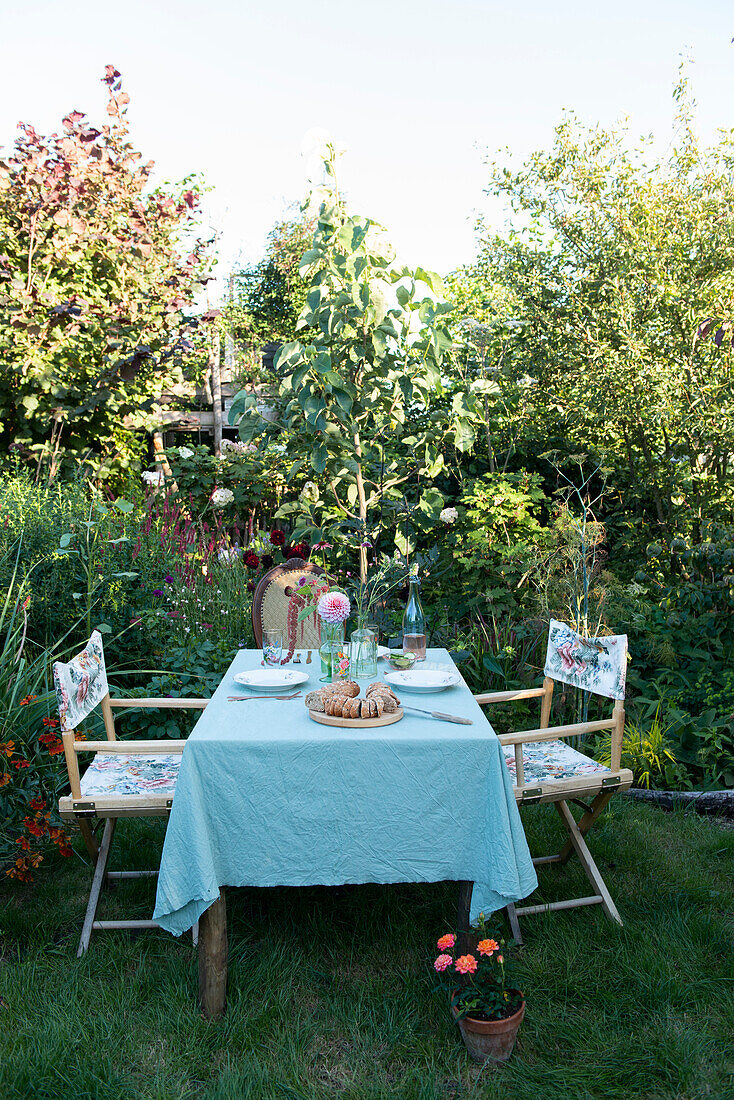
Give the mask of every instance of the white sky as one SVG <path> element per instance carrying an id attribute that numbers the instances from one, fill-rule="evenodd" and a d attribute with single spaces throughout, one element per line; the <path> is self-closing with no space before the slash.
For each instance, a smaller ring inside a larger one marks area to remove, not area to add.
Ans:
<path id="1" fill-rule="evenodd" d="M 248 262 L 260 257 L 269 228 L 306 190 L 306 170 L 300 151 L 303 134 L 312 127 L 324 127 L 350 148 L 342 163 L 341 181 L 353 210 L 382 222 L 403 260 L 445 272 L 473 258 L 475 215 L 486 210 L 500 227 L 502 210 L 486 201 L 483 155 L 508 146 L 516 158 L 548 145 L 563 108 L 573 108 L 583 121 L 608 125 L 629 115 L 632 134 L 652 133 L 667 145 L 673 108 L 671 93 L 681 52 L 690 54 L 700 133 L 709 140 L 718 127 L 734 126 L 734 7 L 730 0 L 617 0 L 615 5 L 587 0 L 522 0 L 514 5 L 487 0 L 277 0 L 4 0 L 0 0 L 0 147 L 11 145 L 20 119 L 50 133 L 69 109 L 83 109 L 97 122 L 104 120 L 105 90 L 99 81 L 107 62 L 121 70 L 130 102 L 131 137 L 146 157 L 156 160 L 158 181 L 200 172 L 213 190 L 205 204 L 210 223 L 221 233 L 220 275 L 239 257 Z"/>

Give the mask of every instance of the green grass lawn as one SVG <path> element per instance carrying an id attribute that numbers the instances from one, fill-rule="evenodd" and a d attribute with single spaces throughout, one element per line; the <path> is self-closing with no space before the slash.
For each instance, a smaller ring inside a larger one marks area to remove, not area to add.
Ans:
<path id="1" fill-rule="evenodd" d="M 163 932 L 95 934 L 88 957 L 75 959 L 90 873 L 79 857 L 45 869 L 32 887 L 3 886 L 0 898 L 0 1096 L 5 1100 L 58 1100 L 302 1098 L 403 1097 L 418 1100 L 501 1097 L 511 1100 L 695 1099 L 734 1098 L 734 829 L 684 813 L 669 814 L 619 797 L 590 840 L 626 924 L 622 930 L 608 922 L 598 907 L 526 919 L 520 966 L 528 1007 L 515 1055 L 505 1067 L 480 1069 L 469 1061 L 445 1003 L 432 993 L 431 967 L 436 937 L 454 926 L 457 888 L 452 884 L 229 891 L 230 971 L 228 1014 L 222 1023 L 206 1022 L 198 1014 L 196 954 L 189 939 L 175 940 Z M 118 829 L 118 860 L 125 866 L 154 865 L 160 842 L 159 823 L 122 823 Z M 150 880 L 116 885 L 104 912 L 112 918 L 124 899 L 126 915 L 149 916 L 154 896 Z M 553 809 L 537 808 L 525 817 L 534 850 L 548 851 L 561 835 Z M 543 870 L 544 899 L 588 889 L 578 868 Z"/>

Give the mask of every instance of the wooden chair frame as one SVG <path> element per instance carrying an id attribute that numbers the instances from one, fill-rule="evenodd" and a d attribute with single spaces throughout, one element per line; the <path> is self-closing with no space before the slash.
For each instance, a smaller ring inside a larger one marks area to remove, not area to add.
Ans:
<path id="1" fill-rule="evenodd" d="M 265 593 L 274 579 L 288 573 L 296 572 L 302 575 L 311 573 L 317 576 L 326 576 L 325 571 L 319 566 L 296 557 L 289 559 L 284 563 L 269 570 L 260 580 L 254 593 L 251 611 L 253 630 L 258 649 L 262 646 L 262 606 Z"/>
<path id="2" fill-rule="evenodd" d="M 622 920 L 584 838 L 615 792 L 626 789 L 632 784 L 633 774 L 630 770 L 621 768 L 621 751 L 625 717 L 624 702 L 616 699 L 611 718 L 549 727 L 555 680 L 546 676 L 542 687 L 482 694 L 474 697 L 480 705 L 509 702 L 535 697 L 542 699 L 539 728 L 498 735 L 501 746 L 514 746 L 516 772 L 515 797 L 519 806 L 553 802 L 569 837 L 558 854 L 533 858 L 534 865 L 565 864 L 572 854 L 576 853 L 593 888 L 593 895 L 543 904 L 506 907 L 514 939 L 522 943 L 518 917 L 539 913 L 600 904 L 607 917 L 622 926 Z M 606 729 L 611 730 L 611 757 L 609 774 L 600 772 L 566 779 L 536 781 L 531 784 L 525 782 L 523 744 L 563 739 Z M 460 894 L 460 927 L 468 926 L 468 910 L 472 891 L 463 884 Z M 569 801 L 582 807 L 583 813 L 578 822 L 571 811 Z"/>
<path id="3" fill-rule="evenodd" d="M 61 733 L 71 790 L 69 795 L 61 797 L 59 803 L 60 816 L 77 824 L 94 865 L 93 879 L 77 954 L 80 958 L 88 949 L 92 932 L 125 929 L 147 929 L 160 927 L 157 922 L 150 920 L 102 921 L 95 919 L 103 885 L 116 880 L 158 876 L 158 871 L 107 871 L 107 865 L 118 817 L 168 816 L 172 803 L 172 796 L 163 794 L 128 795 L 122 799 L 112 796 L 95 796 L 85 799 L 82 794 L 78 755 L 87 752 L 120 753 L 130 755 L 174 754 L 183 752 L 186 740 L 147 740 L 122 741 L 117 738 L 114 723 L 113 708 L 205 709 L 209 699 L 111 698 L 108 691 L 100 703 L 107 741 L 77 741 L 73 729 Z M 103 820 L 104 826 L 101 841 L 97 842 L 94 829 Z"/>

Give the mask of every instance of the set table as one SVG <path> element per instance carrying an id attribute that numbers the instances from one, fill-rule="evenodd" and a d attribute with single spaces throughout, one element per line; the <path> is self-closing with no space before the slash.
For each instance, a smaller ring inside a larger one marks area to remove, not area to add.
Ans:
<path id="1" fill-rule="evenodd" d="M 160 865 L 154 920 L 177 936 L 199 923 L 200 994 L 206 1016 L 224 1012 L 226 989 L 226 912 L 223 886 L 254 887 L 456 881 L 473 884 L 470 915 L 488 914 L 533 892 L 537 881 L 499 741 L 464 680 L 440 693 L 440 710 L 471 719 L 472 725 L 458 725 L 407 712 L 400 722 L 382 727 L 350 729 L 317 724 L 310 719 L 302 697 L 319 686 L 319 664 L 294 666 L 310 676 L 299 698 L 229 702 L 228 696 L 250 694 L 234 682 L 234 674 L 260 668 L 261 651 L 240 650 L 196 724 L 184 749 Z M 427 660 L 457 671 L 446 650 L 428 650 Z M 404 703 L 434 709 L 437 698 L 404 693 Z"/>

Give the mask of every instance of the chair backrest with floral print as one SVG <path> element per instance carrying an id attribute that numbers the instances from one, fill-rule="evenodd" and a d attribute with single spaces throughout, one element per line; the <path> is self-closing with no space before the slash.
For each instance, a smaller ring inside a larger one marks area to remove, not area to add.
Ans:
<path id="1" fill-rule="evenodd" d="M 625 694 L 627 655 L 627 634 L 595 637 L 584 637 L 564 623 L 551 619 L 544 672 L 545 676 L 607 698 L 623 701 Z"/>
<path id="2" fill-rule="evenodd" d="M 108 694 L 108 686 L 101 633 L 94 631 L 84 649 L 68 663 L 55 662 L 53 666 L 54 680 L 62 733 L 75 729 L 95 708 Z"/>

